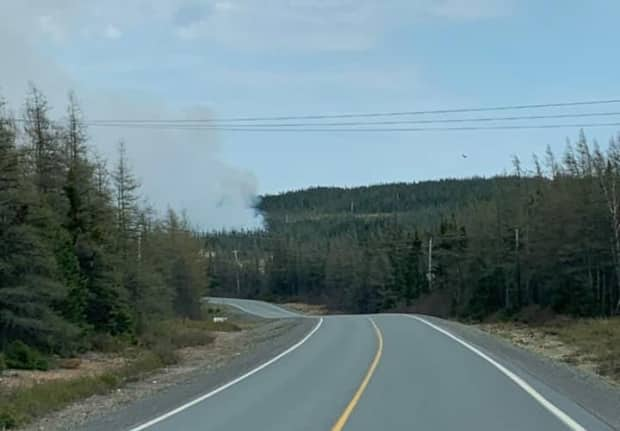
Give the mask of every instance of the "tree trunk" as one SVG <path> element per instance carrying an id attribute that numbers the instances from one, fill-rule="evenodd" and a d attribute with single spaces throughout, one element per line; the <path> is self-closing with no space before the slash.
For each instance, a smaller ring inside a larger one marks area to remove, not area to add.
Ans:
<path id="1" fill-rule="evenodd" d="M 611 204 L 612 206 L 611 210 L 614 238 L 614 262 L 616 278 L 616 296 L 617 302 L 614 313 L 617 314 L 620 312 L 620 223 L 618 203 L 618 198 L 616 192 L 616 183 L 615 178 L 612 178 Z"/>
<path id="2" fill-rule="evenodd" d="M 612 255 L 616 279 L 615 288 L 616 286 L 616 297 L 617 303 L 614 310 L 613 302 L 614 298 L 613 290 L 609 292 L 609 304 L 610 312 L 617 314 L 620 310 L 620 218 L 616 182 L 616 171 L 609 166 L 605 174 L 601 169 L 599 172 L 600 185 L 603 191 L 606 201 L 609 213 L 611 227 L 613 232 L 612 247 Z M 605 176 L 607 176 L 608 183 L 607 184 Z"/>

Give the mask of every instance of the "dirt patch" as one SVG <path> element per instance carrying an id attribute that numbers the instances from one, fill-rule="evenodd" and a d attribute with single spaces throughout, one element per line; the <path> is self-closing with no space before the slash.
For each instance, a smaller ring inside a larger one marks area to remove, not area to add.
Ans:
<path id="1" fill-rule="evenodd" d="M 329 311 L 325 305 L 320 305 L 301 303 L 293 302 L 281 304 L 284 307 L 302 314 L 318 316 L 319 315 L 327 315 Z"/>

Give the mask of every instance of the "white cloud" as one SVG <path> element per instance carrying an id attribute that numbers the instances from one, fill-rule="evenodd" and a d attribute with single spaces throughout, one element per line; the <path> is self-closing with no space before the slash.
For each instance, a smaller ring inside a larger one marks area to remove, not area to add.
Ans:
<path id="1" fill-rule="evenodd" d="M 497 17 L 509 15 L 512 11 L 514 6 L 511 0 L 436 0 L 430 8 L 431 14 L 440 17 L 455 19 L 471 20 Z"/>
<path id="2" fill-rule="evenodd" d="M 89 28 L 97 28 L 100 23 L 115 23 L 104 30 L 104 36 L 115 40 L 123 35 L 120 29 L 129 30 L 136 28 L 154 29 L 161 34 L 168 34 L 184 40 L 203 40 L 234 48 L 274 50 L 285 48 L 293 50 L 360 51 L 369 49 L 380 43 L 385 34 L 398 25 L 415 25 L 417 21 L 430 17 L 467 20 L 485 19 L 510 14 L 514 8 L 514 0 L 261 0 L 171 0 L 155 2 L 140 0 L 109 0 L 103 3 L 92 0 L 30 0 L 26 2 L 8 2 L 0 7 L 0 13 L 5 9 L 17 21 L 28 21 L 32 16 L 41 17 L 39 28 L 55 41 L 65 40 L 69 36 L 82 34 Z"/>
<path id="3" fill-rule="evenodd" d="M 327 0 L 319 1 L 297 0 L 266 0 L 259 2 L 252 0 L 238 0 L 234 1 L 216 1 L 208 13 L 200 19 L 177 28 L 177 35 L 184 39 L 209 39 L 230 47 L 246 49 L 275 49 L 286 48 L 298 50 L 302 49 L 335 51 L 342 50 L 364 50 L 374 45 L 380 20 L 377 20 L 379 3 L 375 0 Z"/>
<path id="4" fill-rule="evenodd" d="M 175 32 L 179 38 L 186 40 L 202 39 L 215 41 L 220 44 L 235 48 L 272 50 L 279 49 L 333 51 L 361 51 L 369 49 L 380 43 L 384 35 L 397 25 L 410 25 L 429 17 L 448 19 L 475 20 L 507 15 L 512 12 L 514 0 L 392 0 L 388 2 L 381 0 L 261 0 L 223 0 L 212 2 L 210 8 L 198 8 L 192 3 L 182 3 L 178 10 L 185 16 L 191 10 L 195 19 L 175 23 Z"/>
<path id="5" fill-rule="evenodd" d="M 235 10 L 237 6 L 231 1 L 216 1 L 214 5 L 216 11 L 221 11 L 219 12 L 226 11 L 230 11 Z"/>
<path id="6" fill-rule="evenodd" d="M 108 39 L 115 40 L 119 39 L 121 38 L 123 34 L 121 30 L 117 27 L 113 25 L 110 24 L 105 28 L 104 33 L 104 37 Z"/>
<path id="7" fill-rule="evenodd" d="M 39 28 L 45 37 L 50 37 L 54 42 L 58 43 L 64 41 L 65 37 L 65 33 L 63 28 L 57 23 L 53 16 L 49 15 L 44 15 L 38 17 Z"/>
<path id="8" fill-rule="evenodd" d="M 193 23 L 188 25 L 180 27 L 176 31 L 176 33 L 179 38 L 183 40 L 193 40 L 197 39 L 201 36 L 202 32 L 201 27 L 201 23 Z"/>

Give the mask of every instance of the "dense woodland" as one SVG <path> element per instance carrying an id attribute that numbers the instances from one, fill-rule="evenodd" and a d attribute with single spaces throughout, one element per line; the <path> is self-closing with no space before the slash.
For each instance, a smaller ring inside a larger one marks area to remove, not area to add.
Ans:
<path id="1" fill-rule="evenodd" d="M 32 86 L 22 109 L 13 114 L 0 101 L 0 360 L 4 351 L 24 351 L 24 345 L 46 354 L 70 355 L 78 351 L 95 347 L 107 337 L 136 338 L 151 321 L 175 316 L 193 318 L 200 315 L 200 299 L 207 287 L 206 264 L 200 239 L 193 233 L 186 218 L 170 209 L 164 217 L 158 217 L 148 205 L 142 204 L 138 181 L 132 173 L 123 143 L 119 145 L 118 159 L 110 165 L 93 154 L 75 97 L 70 95 L 63 120 L 58 122 L 50 120 L 50 108 L 43 94 Z"/>
<path id="2" fill-rule="evenodd" d="M 581 133 L 576 142 L 568 145 L 563 155 L 557 157 L 548 149 L 541 162 L 534 156 L 532 171 L 525 170 L 518 159 L 513 160 L 514 172 L 493 178 L 459 179 L 353 188 L 316 188 L 263 197 L 258 207 L 266 222 L 266 231 L 210 234 L 206 238 L 212 289 L 217 294 L 323 303 L 335 310 L 354 312 L 377 312 L 389 310 L 410 310 L 475 319 L 481 319 L 496 313 L 509 315 L 529 306 L 541 306 L 557 312 L 583 316 L 609 315 L 620 312 L 620 135 L 603 150 Z"/>

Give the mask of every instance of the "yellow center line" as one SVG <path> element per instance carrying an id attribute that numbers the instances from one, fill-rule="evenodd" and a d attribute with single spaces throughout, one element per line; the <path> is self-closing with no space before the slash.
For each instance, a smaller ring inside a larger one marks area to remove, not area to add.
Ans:
<path id="1" fill-rule="evenodd" d="M 342 431 L 370 381 L 381 359 L 383 348 L 383 335 L 373 319 L 369 318 L 375 330 L 378 341 L 378 348 L 374 358 L 362 382 L 342 414 L 330 430 L 332 431 Z"/>

